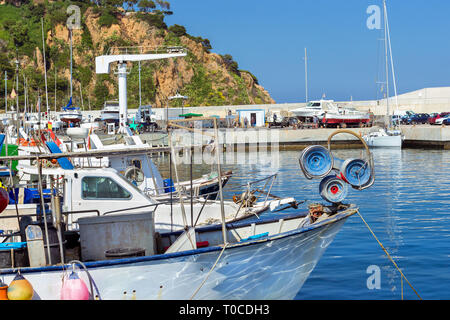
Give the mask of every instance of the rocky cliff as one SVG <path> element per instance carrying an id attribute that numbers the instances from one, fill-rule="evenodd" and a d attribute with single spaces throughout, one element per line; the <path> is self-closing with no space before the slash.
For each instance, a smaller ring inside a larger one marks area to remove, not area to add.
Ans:
<path id="1" fill-rule="evenodd" d="M 212 52 L 209 40 L 189 35 L 183 27 L 178 25 L 167 27 L 161 17 L 161 12 L 126 11 L 119 7 L 108 11 L 101 7 L 79 3 L 82 9 L 81 28 L 72 32 L 73 50 L 73 99 L 77 105 L 99 109 L 105 100 L 117 100 L 117 85 L 116 66 L 112 65 L 110 75 L 95 75 L 95 56 L 105 54 L 114 47 L 125 47 L 146 52 L 158 48 L 174 46 L 181 46 L 189 50 L 186 57 L 166 60 L 146 61 L 141 63 L 142 104 L 151 104 L 155 107 L 164 107 L 169 103 L 168 97 L 178 93 L 189 97 L 184 106 L 195 106 L 275 103 L 268 93 L 259 83 L 255 76 L 249 72 L 238 69 L 238 65 L 230 55 L 222 55 Z M 0 54 L 6 58 L 4 70 L 9 68 L 8 78 L 13 78 L 15 54 L 18 54 L 22 72 L 27 81 L 31 95 L 39 90 L 43 91 L 43 76 L 44 72 L 42 46 L 40 36 L 40 12 L 44 18 L 45 27 L 47 72 L 50 101 L 54 100 L 55 86 L 58 108 L 64 104 L 69 95 L 68 85 L 70 77 L 69 32 L 66 26 L 66 20 L 69 15 L 64 11 L 69 4 L 78 3 L 68 1 L 20 4 L 20 0 L 13 3 L 5 3 L 1 5 L 0 22 Z M 138 63 L 128 64 L 128 100 L 129 108 L 137 107 L 139 102 Z M 169 106 L 180 106 L 182 101 L 171 101 Z M 12 79 L 9 83 L 9 88 L 13 86 Z M 24 30 L 16 30 L 19 26 Z"/>

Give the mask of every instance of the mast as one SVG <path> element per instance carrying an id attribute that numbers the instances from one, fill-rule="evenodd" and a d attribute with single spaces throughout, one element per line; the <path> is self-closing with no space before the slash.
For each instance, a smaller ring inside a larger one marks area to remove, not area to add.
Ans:
<path id="1" fill-rule="evenodd" d="M 47 120 L 49 116 L 49 106 L 48 102 L 47 85 L 47 78 L 46 65 L 45 46 L 44 33 L 43 22 L 43 18 L 41 18 L 42 35 L 43 47 L 43 54 L 44 64 L 45 82 L 46 100 L 47 116 Z"/>
<path id="2" fill-rule="evenodd" d="M 70 97 L 74 96 L 73 95 L 72 78 L 72 45 L 72 30 L 73 29 L 69 28 L 70 46 Z"/>
<path id="3" fill-rule="evenodd" d="M 304 56 L 305 64 L 305 101 L 307 104 L 308 100 L 308 84 L 307 67 L 307 49 L 305 46 L 305 58 Z"/>
<path id="4" fill-rule="evenodd" d="M 7 71 L 5 71 L 5 79 L 4 77 L 5 83 L 5 118 L 7 114 Z"/>
<path id="5" fill-rule="evenodd" d="M 387 8 L 385 8 L 385 12 L 386 24 L 388 39 L 389 50 L 391 65 L 392 74 L 394 90 L 395 99 L 396 103 L 396 108 L 398 112 L 398 98 L 396 85 L 396 81 L 394 68 L 393 59 L 391 42 L 390 35 L 389 25 L 387 13 Z M 386 7 L 386 2 L 384 4 Z"/>
<path id="6" fill-rule="evenodd" d="M 141 62 L 140 60 L 138 65 L 139 77 L 139 110 L 141 107 Z"/>
<path id="7" fill-rule="evenodd" d="M 55 83 L 54 98 L 54 102 L 55 116 L 56 118 L 57 106 L 57 100 L 56 102 L 57 98 L 57 68 L 55 63 Z"/>
<path id="8" fill-rule="evenodd" d="M 384 28 L 385 38 L 384 36 L 385 44 L 385 62 L 386 82 L 386 115 L 385 124 L 386 122 L 389 129 L 391 126 L 390 112 L 389 105 L 389 78 L 388 57 L 388 52 L 387 31 L 387 21 L 386 4 L 386 0 L 383 0 L 384 12 Z"/>

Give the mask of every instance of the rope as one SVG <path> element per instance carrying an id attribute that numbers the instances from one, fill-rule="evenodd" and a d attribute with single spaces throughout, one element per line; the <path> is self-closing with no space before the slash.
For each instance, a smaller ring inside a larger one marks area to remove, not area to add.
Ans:
<path id="1" fill-rule="evenodd" d="M 389 260 L 390 260 L 401 275 L 402 283 L 402 301 L 403 299 L 403 278 L 405 279 L 408 284 L 418 297 L 421 301 L 422 299 L 418 293 L 412 285 L 408 280 L 396 263 L 392 258 L 381 242 L 378 239 L 372 230 L 358 210 L 356 210 L 356 211 L 366 226 L 373 236 L 380 246 L 387 256 Z"/>
<path id="2" fill-rule="evenodd" d="M 192 296 L 191 296 L 190 300 L 192 300 L 194 297 L 202 287 L 206 281 L 209 277 L 212 272 L 215 268 L 225 250 L 228 245 L 226 242 L 220 254 L 212 267 L 205 278 L 200 285 L 196 290 Z"/>

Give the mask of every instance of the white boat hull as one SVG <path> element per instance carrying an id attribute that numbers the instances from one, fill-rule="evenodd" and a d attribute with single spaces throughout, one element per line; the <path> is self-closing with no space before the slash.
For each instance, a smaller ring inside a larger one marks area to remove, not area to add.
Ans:
<path id="1" fill-rule="evenodd" d="M 64 122 L 80 122 L 82 119 L 82 114 L 80 113 L 76 113 L 77 112 L 73 113 L 62 113 L 60 116 L 60 120 Z"/>
<path id="2" fill-rule="evenodd" d="M 273 222 L 266 227 L 272 230 L 275 235 L 259 240 L 231 244 L 222 252 L 222 247 L 209 247 L 188 251 L 144 257 L 91 262 L 85 264 L 100 294 L 100 299 L 124 299 L 124 292 L 128 292 L 128 300 L 135 289 L 136 299 L 190 299 L 199 287 L 194 299 L 220 300 L 267 299 L 293 299 L 297 294 L 321 257 L 325 250 L 329 246 L 347 218 L 356 212 L 347 211 L 338 214 L 324 221 L 296 229 L 291 226 L 288 231 L 278 233 L 278 229 L 290 223 L 299 223 L 299 219 Z M 59 300 L 64 269 L 60 266 L 37 268 L 22 268 L 21 273 L 33 286 L 35 293 L 33 299 Z M 4 282 L 9 284 L 15 276 L 13 269 L 3 271 Z M 89 287 L 89 282 L 85 272 L 80 271 L 79 274 Z M 230 238 L 233 231 L 229 230 Z M 215 263 L 221 253 L 220 259 Z"/>
<path id="3" fill-rule="evenodd" d="M 401 148 L 402 144 L 402 140 L 403 140 L 401 135 L 394 135 L 390 136 L 388 135 L 385 135 L 381 136 L 373 136 L 365 137 L 364 139 L 369 147 L 374 148 L 380 147 L 384 147 Z"/>

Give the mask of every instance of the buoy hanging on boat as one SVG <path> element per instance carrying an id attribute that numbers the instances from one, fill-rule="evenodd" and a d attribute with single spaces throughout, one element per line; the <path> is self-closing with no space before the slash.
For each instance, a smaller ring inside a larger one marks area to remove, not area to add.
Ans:
<path id="1" fill-rule="evenodd" d="M 5 284 L 0 280 L 0 300 L 9 300 L 7 294 L 7 292 L 8 286 Z"/>
<path id="2" fill-rule="evenodd" d="M 317 178 L 321 178 L 326 176 L 330 173 L 333 168 L 333 157 L 330 151 L 324 147 L 319 145 L 313 145 L 315 146 L 310 146 L 304 149 L 301 154 L 299 160 L 300 167 L 302 170 L 306 178 L 310 179 Z"/>
<path id="3" fill-rule="evenodd" d="M 9 203 L 9 195 L 7 191 L 4 188 L 0 188 L 0 213 L 4 211 Z"/>
<path id="4" fill-rule="evenodd" d="M 7 290 L 7 296 L 9 300 L 30 300 L 33 298 L 34 292 L 33 288 L 30 282 L 26 279 L 19 273 L 18 273 L 10 284 Z"/>
<path id="5" fill-rule="evenodd" d="M 348 183 L 353 187 L 356 188 L 362 187 L 368 184 L 371 178 L 371 172 L 370 167 L 368 162 L 361 159 L 346 159 L 342 164 L 340 170 L 341 177 Z"/>
<path id="6" fill-rule="evenodd" d="M 78 275 L 74 270 L 67 279 L 63 279 L 63 284 L 61 290 L 61 300 L 90 300 L 90 294 L 88 289 L 86 285 L 82 279 Z"/>
<path id="7" fill-rule="evenodd" d="M 319 189 L 320 194 L 323 199 L 329 202 L 334 203 L 339 203 L 343 201 L 346 197 L 348 193 L 348 187 L 346 183 L 342 180 L 335 176 L 331 175 L 326 177 L 320 182 Z"/>

